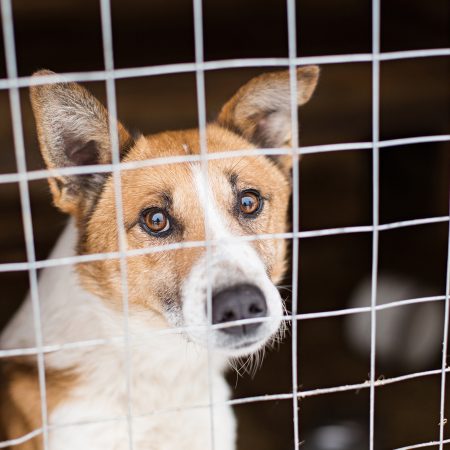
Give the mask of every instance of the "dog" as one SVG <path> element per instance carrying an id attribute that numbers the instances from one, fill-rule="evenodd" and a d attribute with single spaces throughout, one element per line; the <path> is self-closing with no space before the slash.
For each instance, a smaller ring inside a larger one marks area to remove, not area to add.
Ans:
<path id="1" fill-rule="evenodd" d="M 13 448 L 24 450 L 44 449 L 44 440 L 49 450 L 123 450 L 129 448 L 144 450 L 210 449 L 213 441 L 215 450 L 233 450 L 236 445 L 236 423 L 229 403 L 230 390 L 223 376 L 230 360 L 254 354 L 276 337 L 283 317 L 283 301 L 276 287 L 285 272 L 287 245 L 284 239 L 235 239 L 240 237 L 287 232 L 292 160 L 290 150 L 279 156 L 252 155 L 256 148 L 289 148 L 291 139 L 290 79 L 288 70 L 263 74 L 249 81 L 223 106 L 216 120 L 206 126 L 208 166 L 200 161 L 199 129 L 133 136 L 120 122 L 114 122 L 103 105 L 79 84 L 68 82 L 33 85 L 30 94 L 41 152 L 47 167 L 56 171 L 48 180 L 55 206 L 72 217 L 49 258 L 63 258 L 77 255 L 114 254 L 109 258 L 94 257 L 76 264 L 44 268 L 38 280 L 45 362 L 47 433 L 42 433 Z M 15 439 L 42 427 L 41 400 L 35 355 L 11 358 L 4 363 L 1 411 L 2 423 L 8 439 Z M 1 349 L 32 348 L 36 346 L 32 302 L 28 297 L 1 335 Z M 57 168 L 112 163 L 111 122 L 115 125 L 121 162 L 150 161 L 147 165 L 121 171 L 116 179 L 111 172 L 72 175 Z M 297 104 L 304 105 L 313 94 L 320 74 L 317 65 L 297 68 Z M 117 257 L 120 246 L 117 213 L 118 180 L 120 185 L 126 249 L 135 253 L 124 260 Z M 189 155 L 191 160 L 151 165 L 152 159 Z M 123 292 L 127 292 L 128 311 L 124 315 Z M 54 74 L 45 70 L 35 73 L 36 77 Z M 247 150 L 247 156 L 232 155 L 238 150 Z"/>

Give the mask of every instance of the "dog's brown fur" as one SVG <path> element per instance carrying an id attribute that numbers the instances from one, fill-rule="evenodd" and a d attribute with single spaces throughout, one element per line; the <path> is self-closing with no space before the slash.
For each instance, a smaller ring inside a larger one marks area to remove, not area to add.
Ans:
<path id="1" fill-rule="evenodd" d="M 41 397 L 36 358 L 26 357 L 18 357 L 9 359 L 2 364 L 0 376 L 2 388 L 0 392 L 0 423 L 2 427 L 1 439 L 16 439 L 42 427 L 41 406 Z M 75 372 L 51 370 L 47 369 L 45 374 L 46 380 L 46 388 L 47 410 L 50 412 L 62 402 L 75 384 L 78 378 Z M 42 450 L 42 437 L 39 435 L 34 438 L 11 448 L 21 450 Z"/>

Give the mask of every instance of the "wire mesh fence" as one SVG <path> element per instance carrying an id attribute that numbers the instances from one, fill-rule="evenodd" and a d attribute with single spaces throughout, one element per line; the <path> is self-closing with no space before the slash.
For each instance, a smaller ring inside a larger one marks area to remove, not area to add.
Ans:
<path id="1" fill-rule="evenodd" d="M 450 48 L 380 52 L 380 0 L 372 0 L 372 53 L 303 57 L 297 53 L 296 5 L 294 0 L 287 0 L 288 45 L 289 53 L 288 58 L 255 58 L 213 61 L 204 61 L 202 0 L 194 0 L 195 61 L 188 63 L 119 69 L 114 66 L 110 0 L 101 0 L 101 26 L 103 45 L 104 70 L 43 76 L 38 78 L 18 76 L 11 0 L 0 0 L 7 72 L 7 78 L 0 79 L 0 88 L 9 92 L 17 172 L 0 174 L 0 184 L 18 183 L 26 247 L 27 262 L 0 263 L 0 272 L 26 271 L 29 275 L 30 291 L 33 306 L 36 346 L 31 348 L 0 349 L 0 358 L 30 355 L 37 356 L 41 405 L 42 426 L 19 438 L 0 443 L 0 448 L 13 447 L 41 435 L 44 449 L 50 449 L 49 434 L 55 427 L 73 426 L 77 424 L 50 424 L 47 413 L 45 355 L 67 349 L 96 347 L 116 342 L 124 343 L 128 406 L 126 416 L 107 420 L 114 421 L 127 421 L 129 449 L 133 449 L 133 409 L 130 401 L 132 388 L 131 375 L 133 369 L 129 352 L 130 341 L 150 339 L 156 335 L 179 333 L 185 328 L 160 330 L 137 336 L 130 332 L 128 320 L 129 312 L 127 259 L 142 255 L 188 248 L 205 248 L 207 257 L 210 246 L 219 243 L 207 234 L 204 241 L 181 242 L 132 250 L 128 249 L 123 214 L 121 172 L 146 167 L 173 165 L 189 162 L 200 162 L 205 183 L 208 177 L 208 161 L 230 158 L 229 152 L 208 153 L 206 131 L 207 121 L 205 91 L 205 72 L 223 69 L 253 67 L 259 68 L 270 67 L 288 68 L 290 76 L 292 148 L 262 148 L 250 151 L 245 149 L 233 152 L 233 156 L 266 155 L 291 155 L 293 160 L 292 185 L 292 231 L 287 233 L 233 237 L 233 242 L 275 239 L 291 241 L 292 299 L 292 310 L 282 320 L 292 326 L 292 388 L 290 392 L 255 396 L 229 400 L 225 404 L 233 406 L 243 404 L 281 400 L 292 401 L 294 448 L 298 449 L 302 443 L 299 434 L 299 399 L 342 392 L 366 389 L 370 392 L 369 431 L 368 448 L 375 449 L 375 417 L 377 388 L 418 378 L 441 375 L 439 435 L 431 442 L 413 444 L 403 449 L 437 447 L 442 450 L 450 441 L 444 434 L 448 413 L 445 409 L 446 393 L 446 376 L 450 371 L 447 361 L 450 299 L 450 238 L 447 252 L 446 291 L 441 295 L 405 299 L 381 304 L 377 304 L 379 234 L 384 231 L 436 223 L 450 224 L 450 215 L 400 221 L 380 224 L 379 211 L 379 149 L 397 146 L 450 141 L 450 134 L 410 137 L 386 140 L 380 139 L 380 64 L 385 61 L 442 56 L 450 56 Z M 57 83 L 63 81 L 101 81 L 106 83 L 107 107 L 112 119 L 109 128 L 113 163 L 40 170 L 27 170 L 19 89 L 37 85 Z M 84 175 L 93 173 L 112 173 L 116 195 L 115 201 L 119 248 L 116 252 L 41 259 L 36 257 L 28 182 L 63 175 Z M 192 72 L 196 79 L 198 122 L 201 150 L 199 155 L 163 157 L 142 161 L 121 162 L 117 130 L 117 107 L 115 80 Z M 83 340 L 60 344 L 45 345 L 43 340 L 38 282 L 38 269 L 96 261 L 105 259 L 120 260 L 124 323 L 123 333 L 110 339 Z M 298 141 L 297 86 L 296 69 L 301 64 L 336 64 L 368 61 L 372 67 L 372 141 L 309 146 L 300 146 Z M 370 152 L 372 157 L 372 221 L 370 225 L 310 230 L 301 230 L 299 220 L 299 158 L 304 154 L 351 151 Z M 371 306 L 312 313 L 298 313 L 299 240 L 325 236 L 349 234 L 370 233 L 372 237 L 371 286 Z M 297 329 L 299 321 L 370 313 L 370 378 L 359 383 L 307 390 L 299 389 L 298 368 Z M 382 310 L 430 302 L 441 302 L 445 305 L 441 369 L 421 372 L 378 380 L 376 373 L 377 313 Z M 209 404 L 193 405 L 192 409 L 208 407 L 211 411 L 211 448 L 215 447 L 215 429 L 213 409 L 219 405 L 210 389 Z M 211 324 L 211 279 L 208 284 L 207 305 Z M 248 324 L 269 319 L 245 319 L 231 324 Z M 154 410 L 150 414 L 164 414 L 171 410 Z M 207 325 L 211 329 L 218 329 L 220 325 Z"/>

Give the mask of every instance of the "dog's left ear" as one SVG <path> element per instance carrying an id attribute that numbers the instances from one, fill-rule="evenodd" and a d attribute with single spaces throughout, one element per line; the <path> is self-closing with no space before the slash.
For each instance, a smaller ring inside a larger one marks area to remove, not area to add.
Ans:
<path id="1" fill-rule="evenodd" d="M 30 95 L 37 128 L 41 152 L 48 168 L 54 169 L 64 167 L 111 163 L 111 147 L 109 131 L 110 119 L 108 113 L 104 106 L 83 87 L 75 83 L 62 83 L 38 85 L 30 87 Z M 96 174 L 52 177 L 48 179 L 56 206 L 65 212 L 78 216 L 83 214 L 101 190 L 106 174 Z M 133 139 L 121 123 L 117 121 L 119 148 L 122 156 L 133 144 Z M 42 70 L 32 75 L 36 77 L 55 74 L 51 71 Z"/>
<path id="2" fill-rule="evenodd" d="M 290 82 L 289 70 L 263 74 L 251 80 L 239 89 L 237 93 L 223 106 L 218 118 L 219 124 L 243 136 L 249 141 L 261 148 L 277 148 L 291 145 L 291 115 Z M 297 104 L 300 106 L 306 103 L 311 97 L 317 84 L 319 76 L 319 67 L 314 65 L 297 69 Z M 292 158 L 290 157 L 280 158 L 280 164 L 289 171 Z"/>

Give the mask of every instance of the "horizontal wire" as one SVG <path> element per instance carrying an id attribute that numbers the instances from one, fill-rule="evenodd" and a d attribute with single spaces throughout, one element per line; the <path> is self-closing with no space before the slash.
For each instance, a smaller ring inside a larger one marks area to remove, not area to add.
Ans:
<path id="1" fill-rule="evenodd" d="M 434 142 L 449 141 L 450 139 L 450 133 L 445 135 L 439 135 L 418 137 L 406 138 L 402 138 L 386 140 L 380 140 L 378 144 L 380 148 L 413 144 L 428 143 Z"/>
<path id="2" fill-rule="evenodd" d="M 207 71 L 226 69 L 262 67 L 289 67 L 290 59 L 286 58 L 253 58 L 220 60 L 214 61 L 181 63 L 162 65 L 82 72 L 74 72 L 36 77 L 30 76 L 0 79 L 0 90 L 15 88 L 21 88 L 39 85 L 66 82 L 81 82 L 115 80 L 131 78 L 194 72 L 198 70 Z M 431 49 L 385 52 L 375 56 L 370 53 L 331 55 L 300 57 L 294 59 L 296 65 L 313 64 L 325 64 L 371 62 L 375 60 L 386 61 L 429 57 L 450 56 L 450 48 Z"/>
<path id="3" fill-rule="evenodd" d="M 44 429 L 40 428 L 39 428 L 18 438 L 0 442 L 0 449 L 2 448 L 6 448 L 11 447 L 22 444 L 42 434 Z"/>
<path id="4" fill-rule="evenodd" d="M 149 167 L 165 165 L 198 162 L 202 161 L 202 155 L 179 155 L 155 158 L 137 161 L 131 161 L 121 162 L 116 165 L 112 164 L 105 164 L 63 167 L 52 169 L 45 169 L 33 170 L 22 173 L 10 173 L 0 174 L 0 184 L 13 183 L 23 180 L 31 181 L 64 176 L 84 175 L 102 173 L 111 173 L 117 165 L 120 171 L 137 170 Z M 304 155 L 328 152 L 356 150 L 368 150 L 372 148 L 372 142 L 358 142 L 354 143 L 327 144 L 310 146 L 304 146 L 296 149 L 280 148 L 269 148 L 247 149 L 210 153 L 203 156 L 208 160 L 215 160 L 249 156 L 248 157 L 263 155 L 268 156 L 291 155 L 293 151 L 300 155 Z M 379 141 L 379 148 L 407 145 L 450 141 L 450 134 L 444 134 L 442 135 L 436 135 L 402 138 Z"/>
<path id="5" fill-rule="evenodd" d="M 450 439 L 445 439 L 447 440 L 439 441 L 430 441 L 430 442 L 413 445 L 408 446 L 399 448 L 394 449 L 396 450 L 411 450 L 420 448 L 424 448 L 433 446 L 437 446 L 441 444 L 450 444 Z"/>
<path id="6" fill-rule="evenodd" d="M 449 220 L 450 216 L 441 216 L 439 217 L 419 219 L 415 219 L 400 221 L 384 224 L 378 225 L 376 228 L 381 231 L 386 231 L 394 229 L 424 224 L 428 224 L 446 222 Z"/>
<path id="7" fill-rule="evenodd" d="M 402 51 L 384 52 L 380 52 L 378 57 L 373 58 L 382 61 L 415 58 L 437 56 L 446 56 L 450 55 L 450 48 L 439 48 L 437 49 L 430 49 L 416 50 Z"/>
<path id="8" fill-rule="evenodd" d="M 255 241 L 261 240 L 282 239 L 290 239 L 297 237 L 302 239 L 309 238 L 367 232 L 372 232 L 374 228 L 371 224 L 366 226 L 343 227 L 335 228 L 303 231 L 296 233 L 281 233 L 238 236 L 229 237 L 225 239 L 213 239 L 209 241 L 212 244 Z M 107 252 L 105 253 L 96 253 L 85 255 L 79 255 L 46 259 L 33 262 L 24 262 L 0 263 L 0 273 L 5 272 L 25 271 L 31 268 L 39 269 L 99 261 L 103 260 L 120 259 L 120 252 Z M 137 249 L 127 250 L 125 254 L 129 257 L 134 257 L 167 251 L 177 250 L 181 249 L 205 247 L 207 241 L 187 241 Z M 434 217 L 401 221 L 379 225 L 377 228 L 380 231 L 385 231 L 407 227 L 423 225 L 446 222 L 450 221 L 450 216 Z"/>
<path id="9" fill-rule="evenodd" d="M 310 313 L 298 314 L 295 319 L 301 320 L 305 320 L 323 318 L 340 316 L 371 312 L 371 306 L 366 307 L 346 308 L 339 310 Z M 438 296 L 433 296 L 402 300 L 376 305 L 374 310 L 379 311 L 408 305 L 424 303 L 444 301 L 446 298 L 445 294 Z"/>
<path id="10" fill-rule="evenodd" d="M 237 406 L 245 404 L 284 400 L 292 400 L 294 394 L 290 393 L 284 393 L 280 394 L 269 394 L 228 400 L 214 403 L 213 407 L 228 406 Z M 370 387 L 370 380 L 361 383 L 324 388 L 313 389 L 298 392 L 297 397 L 301 399 L 322 395 L 332 394 L 365 389 Z M 418 372 L 406 375 L 373 381 L 376 387 L 381 387 L 428 376 L 440 375 L 441 369 L 422 372 Z M 69 423 L 51 424 L 47 427 L 51 430 L 72 427 L 101 424 L 124 421 L 126 420 L 126 415 L 114 417 Z M 167 414 L 181 412 L 210 408 L 211 404 L 205 403 L 206 404 L 193 405 L 155 410 L 147 413 L 133 415 L 133 419 L 140 419 L 155 415 Z M 31 439 L 43 431 L 39 429 L 12 441 L 0 442 L 0 449 L 10 445 L 17 445 Z M 428 446 L 425 444 L 418 444 L 418 447 L 414 446 L 406 447 L 396 450 L 403 450 L 415 448 L 420 448 L 420 446 Z M 447 368 L 445 372 L 450 373 L 450 368 Z M 427 444 L 434 446 L 434 442 Z M 450 442 L 447 439 L 444 443 Z M 11 444 L 14 441 L 18 442 Z"/>
<path id="11" fill-rule="evenodd" d="M 77 341 L 61 344 L 51 344 L 42 346 L 42 353 L 47 354 L 54 353 L 59 351 L 93 347 L 116 344 L 123 342 L 124 336 L 121 335 L 108 338 L 103 338 Z M 310 313 L 299 313 L 294 316 L 295 320 L 307 320 L 350 315 L 371 312 L 371 306 L 366 307 L 350 308 L 346 308 L 339 310 Z M 131 338 L 134 343 L 141 342 L 156 336 L 180 334 L 192 331 L 199 331 L 208 327 L 205 325 L 195 325 L 197 326 L 180 327 L 155 330 L 146 333 L 132 334 Z M 399 300 L 377 305 L 375 309 L 379 311 L 404 306 L 424 303 L 439 302 L 446 300 L 446 295 L 439 295 Z M 214 330 L 224 329 L 234 326 L 268 322 L 277 318 L 269 316 L 259 318 L 243 319 L 224 323 L 211 325 L 210 328 Z M 37 355 L 38 348 L 28 347 L 30 348 L 20 348 L 0 350 L 0 358 L 6 358 Z M 292 315 L 286 315 L 281 318 L 282 321 L 289 322 L 292 320 Z"/>
<path id="12" fill-rule="evenodd" d="M 370 380 L 367 380 L 366 382 L 348 385 L 343 385 L 327 388 L 321 388 L 298 392 L 298 399 L 306 398 L 320 395 L 324 395 L 345 392 L 349 391 L 365 389 L 370 387 Z M 402 376 L 385 379 L 379 379 L 374 382 L 375 387 L 380 387 L 396 383 L 434 375 L 440 375 L 441 369 L 431 371 L 419 372 Z M 269 394 L 265 395 L 230 400 L 225 403 L 232 406 L 266 401 L 281 400 L 292 398 L 292 394 Z M 445 371 L 450 373 L 450 367 Z"/>

